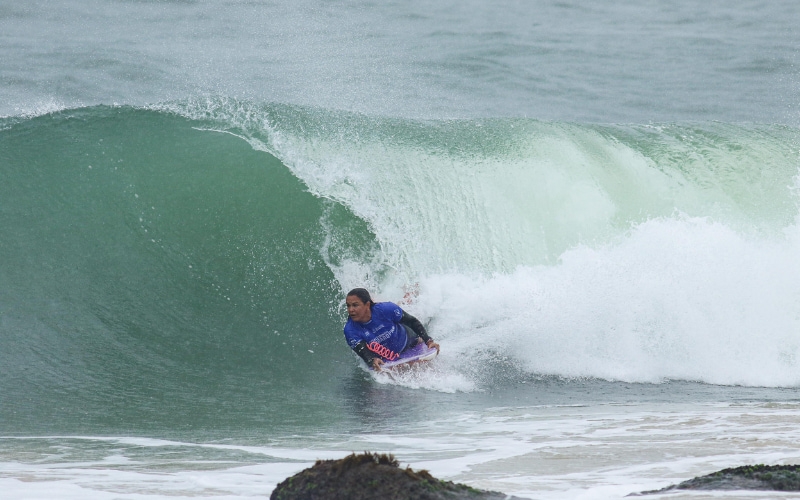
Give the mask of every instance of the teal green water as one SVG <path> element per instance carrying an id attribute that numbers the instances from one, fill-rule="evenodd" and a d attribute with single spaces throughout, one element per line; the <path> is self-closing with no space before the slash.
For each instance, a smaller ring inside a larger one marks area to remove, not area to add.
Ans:
<path id="1" fill-rule="evenodd" d="M 313 196 L 273 156 L 253 150 L 247 143 L 230 135 L 196 130 L 187 119 L 152 112 L 101 107 L 65 112 L 24 121 L 0 132 L 3 170 L 0 227 L 0 325 L 2 341 L 0 368 L 3 431 L 42 429 L 51 431 L 176 425 L 180 428 L 211 422 L 223 426 L 232 419 L 279 421 L 288 423 L 308 418 L 305 411 L 291 411 L 292 405 L 314 406 L 314 397 L 330 377 L 340 377 L 348 351 L 335 333 L 340 329 L 338 286 L 317 250 L 325 238 L 319 222 L 326 209 L 349 221 L 368 238 L 367 230 L 341 207 L 332 207 Z"/>
<path id="2" fill-rule="evenodd" d="M 590 400 L 631 396 L 626 383 L 696 379 L 724 385 L 795 386 L 797 353 L 792 304 L 797 204 L 794 130 L 784 126 L 685 125 L 647 126 L 589 126 L 521 120 L 403 121 L 282 106 L 262 107 L 226 102 L 199 107 L 191 101 L 170 111 L 100 106 L 5 120 L 0 133 L 0 234 L 0 431 L 7 434 L 48 433 L 248 433 L 348 427 L 376 415 L 387 425 L 413 418 L 436 401 L 447 411 L 519 400 L 554 403 Z M 365 283 L 382 297 L 399 300 L 401 284 L 421 283 L 423 303 L 410 306 L 449 347 L 435 391 L 377 385 L 359 366 L 341 338 L 343 290 Z M 644 400 L 664 391 L 642 386 L 634 391 Z M 718 359 L 701 346 L 728 344 Z M 753 341 L 760 345 L 752 352 L 741 351 Z M 701 400 L 708 389 L 691 389 Z"/>

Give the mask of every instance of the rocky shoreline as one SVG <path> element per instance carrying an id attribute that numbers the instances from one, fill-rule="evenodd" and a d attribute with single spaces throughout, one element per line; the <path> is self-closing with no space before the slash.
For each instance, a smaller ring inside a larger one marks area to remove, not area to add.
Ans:
<path id="1" fill-rule="evenodd" d="M 800 465 L 789 465 L 769 466 L 761 464 L 757 465 L 725 469 L 708 475 L 697 477 L 659 490 L 647 491 L 632 495 L 636 496 L 663 493 L 680 490 L 756 490 L 789 491 L 800 491 Z"/>
<path id="2" fill-rule="evenodd" d="M 475 489 L 466 485 L 436 479 L 425 470 L 414 471 L 409 467 L 401 469 L 397 460 L 392 455 L 366 453 L 352 454 L 340 460 L 318 460 L 315 465 L 279 483 L 270 496 L 270 500 L 372 500 L 378 498 L 403 500 L 523 500 L 502 493 Z"/>
<path id="3" fill-rule="evenodd" d="M 366 452 L 360 454 L 353 454 L 338 460 L 318 460 L 314 465 L 279 483 L 270 496 L 270 500 L 369 500 L 377 498 L 390 498 L 396 500 L 523 500 L 500 492 L 480 490 L 466 485 L 437 479 L 425 470 L 414 471 L 410 467 L 400 468 L 398 461 L 391 455 Z M 725 469 L 707 475 L 694 478 L 662 489 L 629 494 L 629 496 L 643 496 L 683 490 L 727 490 L 800 491 L 800 465 L 787 465 L 769 466 L 760 464 Z"/>

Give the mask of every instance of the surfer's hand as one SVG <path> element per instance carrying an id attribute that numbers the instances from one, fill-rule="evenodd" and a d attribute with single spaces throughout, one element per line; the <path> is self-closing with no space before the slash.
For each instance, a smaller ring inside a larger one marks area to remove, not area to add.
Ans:
<path id="1" fill-rule="evenodd" d="M 436 352 L 440 351 L 440 345 L 431 339 L 427 341 L 426 345 L 430 348 L 434 348 L 438 351 Z"/>
<path id="2" fill-rule="evenodd" d="M 376 371 L 381 371 L 381 367 L 383 364 L 383 360 L 379 358 L 374 358 L 372 361 L 372 368 Z"/>

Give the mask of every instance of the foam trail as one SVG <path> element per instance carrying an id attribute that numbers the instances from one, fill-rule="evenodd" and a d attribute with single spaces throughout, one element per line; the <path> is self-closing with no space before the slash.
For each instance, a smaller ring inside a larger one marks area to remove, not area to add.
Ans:
<path id="1" fill-rule="evenodd" d="M 53 498 L 104 500 L 109 499 L 152 500 L 194 498 L 235 499 L 267 496 L 279 482 L 322 459 L 335 459 L 362 449 L 395 454 L 403 466 L 428 470 L 437 477 L 526 498 L 562 499 L 583 498 L 620 498 L 631 493 L 662 488 L 699 475 L 748 463 L 782 464 L 797 462 L 797 404 L 685 405 L 671 403 L 664 405 L 627 405 L 505 407 L 424 419 L 410 426 L 353 435 L 336 433 L 275 437 L 269 445 L 209 444 L 137 438 L 56 437 L 0 438 L 0 446 L 7 450 L 24 450 L 29 460 L 0 463 L 0 486 L 8 499 Z M 747 492 L 747 498 L 775 498 L 775 492 Z"/>

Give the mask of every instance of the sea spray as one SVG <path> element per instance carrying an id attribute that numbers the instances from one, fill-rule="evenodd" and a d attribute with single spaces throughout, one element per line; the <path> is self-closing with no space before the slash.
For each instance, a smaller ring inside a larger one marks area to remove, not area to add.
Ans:
<path id="1" fill-rule="evenodd" d="M 795 386 L 799 384 L 800 339 L 796 336 L 800 327 L 798 243 L 796 238 L 772 241 L 744 237 L 722 224 L 703 219 L 683 217 L 651 220 L 636 227 L 623 242 L 598 248 L 580 247 L 565 252 L 556 266 L 519 267 L 516 271 L 487 278 L 448 274 L 424 279 L 419 302 L 422 315 L 434 318 L 431 327 L 458 356 L 465 357 L 476 349 L 484 354 L 472 363 L 482 363 L 488 355 L 502 354 L 525 372 L 570 377 L 594 377 L 631 382 L 658 382 L 668 379 L 691 380 L 730 385 Z"/>

